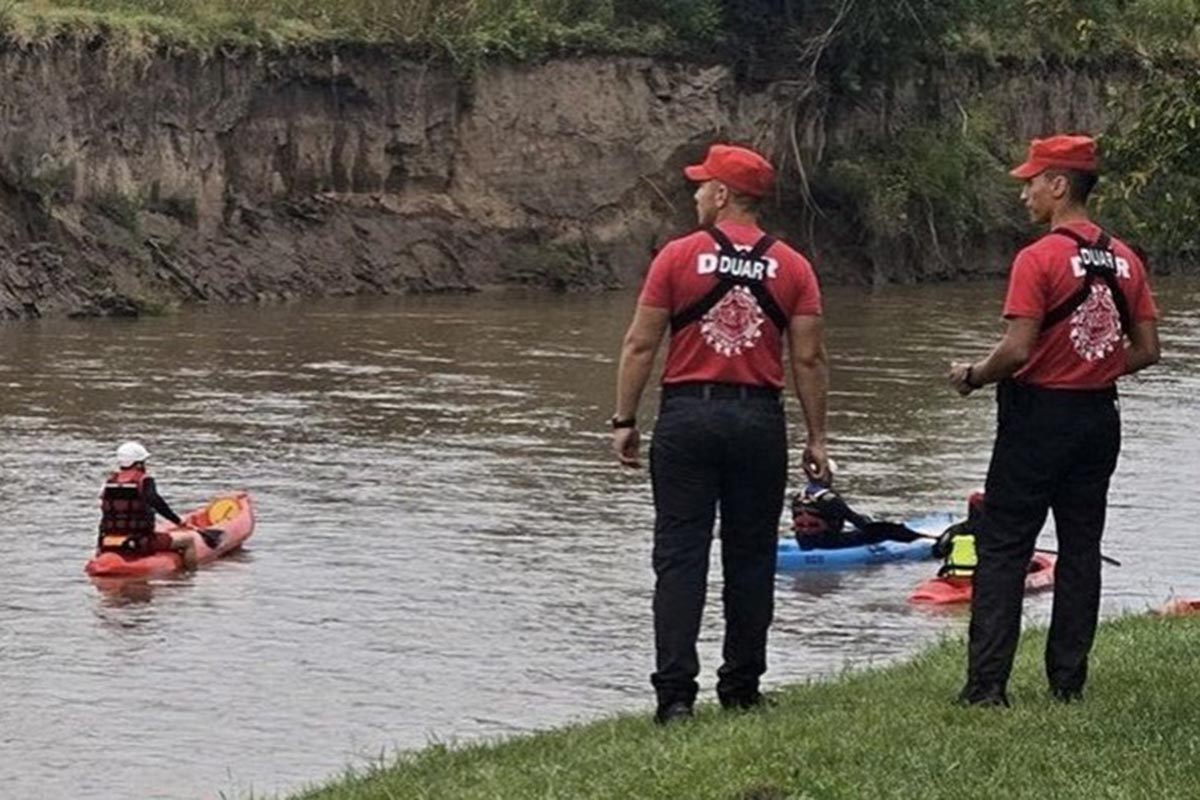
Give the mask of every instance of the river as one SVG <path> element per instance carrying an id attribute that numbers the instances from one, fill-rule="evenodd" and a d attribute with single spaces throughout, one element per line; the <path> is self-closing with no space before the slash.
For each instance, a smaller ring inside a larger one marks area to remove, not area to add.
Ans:
<path id="1" fill-rule="evenodd" d="M 210 798 L 283 793 L 424 744 L 510 735 L 625 710 L 651 710 L 650 531 L 652 516 L 647 475 L 619 470 L 607 449 L 616 353 L 635 298 L 628 292 L 586 296 L 503 292 L 474 295 L 324 301 L 300 305 L 201 309 L 145 320 L 44 321 L 0 326 L 0 441 L 4 463 L 0 575 L 0 796 L 16 798 Z M 994 426 L 992 392 L 961 401 L 942 378 L 951 357 L 980 355 L 998 334 L 1002 284 L 828 290 L 829 345 L 834 362 L 830 422 L 841 491 L 860 510 L 897 520 L 936 509 L 964 510 L 967 493 L 982 484 Z M 1142 611 L 1177 594 L 1200 594 L 1200 551 L 1195 546 L 1200 423 L 1200 284 L 1179 278 L 1158 280 L 1165 361 L 1123 387 L 1125 446 L 1114 485 L 1105 551 L 1125 564 L 1105 571 L 1104 614 Z M 97 492 L 117 444 L 129 437 L 148 445 L 162 494 L 180 511 L 228 489 L 246 488 L 256 500 L 260 523 L 245 552 L 186 577 L 101 589 L 83 574 L 97 518 Z M 779 580 L 767 687 L 895 659 L 966 626 L 963 614 L 932 614 L 907 605 L 906 593 L 935 567 L 925 563 Z M 704 697 L 710 697 L 720 638 L 719 571 L 714 573 L 702 641 Z M 799 409 L 790 400 L 794 462 L 802 442 Z M 1048 618 L 1049 598 L 1026 601 L 1032 622 Z M 930 686 L 950 699 L 958 686 Z"/>

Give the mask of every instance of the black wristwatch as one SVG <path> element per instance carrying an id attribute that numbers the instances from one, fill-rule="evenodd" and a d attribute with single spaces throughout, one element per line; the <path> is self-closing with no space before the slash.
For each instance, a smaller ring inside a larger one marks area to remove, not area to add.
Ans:
<path id="1" fill-rule="evenodd" d="M 614 414 L 610 420 L 611 427 L 615 430 L 619 429 L 632 428 L 636 427 L 636 417 L 631 417 L 623 419 Z"/>
<path id="2" fill-rule="evenodd" d="M 977 384 L 973 379 L 973 365 L 968 365 L 964 378 L 964 382 L 970 389 L 977 390 L 983 388 L 983 384 Z"/>

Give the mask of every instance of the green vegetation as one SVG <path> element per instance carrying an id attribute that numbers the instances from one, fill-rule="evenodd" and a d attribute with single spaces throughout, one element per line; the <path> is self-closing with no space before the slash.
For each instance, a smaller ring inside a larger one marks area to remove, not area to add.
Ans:
<path id="1" fill-rule="evenodd" d="M 92 201 L 98 211 L 119 226 L 135 236 L 140 233 L 140 223 L 138 215 L 142 211 L 144 204 L 141 197 L 122 193 L 114 190 L 98 194 Z"/>
<path id="2" fill-rule="evenodd" d="M 665 730 L 654 727 L 646 715 L 619 718 L 500 743 L 460 747 L 438 746 L 302 795 L 305 800 L 612 798 L 715 800 L 791 800 L 835 798 L 1054 798 L 1058 800 L 1193 796 L 1200 777 L 1192 693 L 1194 654 L 1200 643 L 1200 620 L 1128 618 L 1102 626 L 1092 664 L 1092 678 L 1084 703 L 1061 706 L 1046 696 L 1040 664 L 1044 635 L 1026 635 L 1012 685 L 1013 709 L 960 709 L 949 703 L 962 679 L 964 656 L 962 643 L 945 644 L 906 664 L 846 676 L 834 681 L 794 687 L 777 694 L 778 705 L 766 712 L 732 715 L 707 707 L 693 723 Z"/>
<path id="3" fill-rule="evenodd" d="M 1111 64 L 1115 60 L 1186 57 L 1200 57 L 1200 4 L 1193 0 L 1019 0 L 1007 2 L 996 0 L 975 0 L 959 4 L 961 17 L 944 32 L 944 42 L 960 51 L 1023 60 L 1052 60 Z"/>
<path id="4" fill-rule="evenodd" d="M 955 70 L 969 77 L 999 65 L 1035 73 L 1062 65 L 1109 79 L 1109 111 L 1115 122 L 1103 134 L 1105 173 L 1096 197 L 1099 220 L 1152 254 L 1159 265 L 1194 261 L 1200 246 L 1195 220 L 1200 209 L 1200 77 L 1200 0 L 908 0 L 896 3 L 860 3 L 849 0 L 747 0 L 745 21 L 736 31 L 750 56 L 743 68 L 753 75 L 765 63 L 790 62 L 790 70 L 810 73 L 816 84 L 800 97 L 786 152 L 785 187 L 806 211 L 808 228 L 843 228 L 839 241 L 859 239 L 868 261 L 895 260 L 900 252 L 926 276 L 955 273 L 954 266 L 987 242 L 1012 245 L 1024 227 L 1007 170 L 1020 157 L 1025 146 L 995 120 L 998 110 L 985 92 L 986 78 L 963 81 L 957 97 L 944 96 Z M 826 119 L 857 105 L 879 110 L 889 135 L 865 134 L 827 146 L 821 127 Z M 946 117 L 930 119 L 919 88 L 928 76 L 944 87 L 933 105 Z M 770 20 L 783 20 L 788 32 L 767 42 L 760 38 Z M 896 102 L 899 95 L 915 89 L 917 102 Z"/>
<path id="5" fill-rule="evenodd" d="M 983 240 L 1012 243 L 1022 226 L 1005 171 L 1023 148 L 983 96 L 958 97 L 959 113 L 933 120 L 919 103 L 895 103 L 896 93 L 918 87 L 926 77 L 994 68 L 1039 70 L 1062 65 L 1085 71 L 1101 68 L 1115 80 L 1111 112 L 1117 123 L 1104 135 L 1108 172 L 1097 197 L 1102 221 L 1168 262 L 1193 258 L 1198 249 L 1194 221 L 1200 209 L 1200 136 L 1196 123 L 1200 94 L 1200 0 L 751 0 L 43 0 L 0 0 L 0 38 L 25 49 L 65 41 L 105 43 L 116 53 L 135 60 L 158 52 L 274 51 L 364 43 L 398 48 L 409 55 L 449 59 L 467 72 L 494 58 L 526 60 L 571 53 L 637 53 L 721 60 L 745 78 L 809 77 L 775 151 L 783 155 L 784 207 L 806 209 L 806 228 L 845 228 L 868 255 L 907 252 L 933 275 L 977 251 Z M 827 146 L 823 126 L 841 111 L 864 106 L 881 110 L 888 140 L 854 140 Z M 34 175 L 34 194 L 51 197 L 55 192 Z M 944 115 L 949 99 L 940 96 L 935 104 Z M 186 220 L 186 206 L 171 211 Z"/>
<path id="6" fill-rule="evenodd" d="M 1200 217 L 1200 78 L 1194 68 L 1151 70 L 1136 99 L 1126 106 L 1124 117 L 1115 125 L 1116 133 L 1105 140 L 1107 164 L 1114 177 L 1108 191 L 1100 197 L 1101 214 L 1116 221 L 1118 227 L 1165 262 L 1168 268 L 1175 262 L 1194 263 L 1200 251 L 1196 222 Z"/>
<path id="7" fill-rule="evenodd" d="M 323 42 L 393 43 L 459 57 L 496 55 L 529 58 L 561 50 L 712 54 L 717 43 L 725 44 L 721 55 L 801 62 L 820 51 L 829 70 L 838 72 L 846 86 L 863 85 L 887 75 L 913 58 L 943 57 L 948 53 L 976 53 L 998 58 L 1073 60 L 1121 55 L 1156 57 L 1200 54 L 1200 3 L 1196 0 L 907 0 L 895 3 L 870 3 L 847 0 L 336 0 L 0 0 L 0 34 L 21 45 L 45 44 L 61 37 L 104 38 L 143 48 L 178 46 L 207 49 L 219 46 L 284 48 Z"/>
<path id="8" fill-rule="evenodd" d="M 819 61 L 819 69 L 835 86 L 848 91 L 867 87 L 917 63 L 945 63 L 948 58 L 976 55 L 992 61 L 1098 63 L 1111 65 L 1114 59 L 1123 60 L 1200 57 L 1200 0 L 906 0 L 902 2 L 868 3 L 855 0 L 725 0 L 724 30 L 755 57 L 779 61 Z"/>
<path id="9" fill-rule="evenodd" d="M 582 51 L 672 53 L 711 47 L 720 17 L 716 0 L 15 0 L 0 0 L 0 35 L 21 46 L 40 46 L 62 39 L 110 41 L 125 53 L 144 54 L 161 48 L 208 52 L 220 47 L 283 49 L 348 42 L 386 44 L 469 62 L 488 56 L 535 58 L 549 53 Z"/>
<path id="10" fill-rule="evenodd" d="M 889 141 L 868 141 L 857 147 L 833 149 L 815 176 L 812 190 L 828 223 L 845 227 L 841 240 L 854 241 L 850 231 L 858 231 L 879 246 L 884 242 L 888 258 L 896 258 L 898 242 L 914 259 L 920 256 L 926 275 L 955 276 L 970 253 L 971 245 L 986 236 L 1000 234 L 1016 235 L 1022 226 L 1022 210 L 1016 199 L 1017 186 L 1007 175 L 1007 159 L 996 143 L 1004 140 L 1005 133 L 983 107 L 962 111 L 960 118 L 905 126 Z"/>

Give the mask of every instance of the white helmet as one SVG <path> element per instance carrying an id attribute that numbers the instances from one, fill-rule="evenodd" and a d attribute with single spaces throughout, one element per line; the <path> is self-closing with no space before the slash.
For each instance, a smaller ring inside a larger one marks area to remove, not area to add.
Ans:
<path id="1" fill-rule="evenodd" d="M 120 445 L 117 451 L 117 458 L 118 466 L 122 468 L 128 468 L 139 462 L 145 461 L 150 457 L 150 453 L 139 443 L 134 441 L 130 441 Z"/>

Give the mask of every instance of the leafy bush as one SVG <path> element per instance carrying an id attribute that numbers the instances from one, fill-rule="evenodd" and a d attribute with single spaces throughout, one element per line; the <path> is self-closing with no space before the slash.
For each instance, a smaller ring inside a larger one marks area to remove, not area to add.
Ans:
<path id="1" fill-rule="evenodd" d="M 895 3 L 866 3 L 849 0 L 726 0 L 728 21 L 737 7 L 743 12 L 730 27 L 737 51 L 758 62 L 787 63 L 786 74 L 811 74 L 815 88 L 802 92 L 790 116 L 797 128 L 779 149 L 801 164 L 784 179 L 800 179 L 802 201 L 810 219 L 824 212 L 824 227 L 852 223 L 866 249 L 903 258 L 904 251 L 945 262 L 986 238 L 1023 229 L 1012 183 L 1004 176 L 1011 136 L 977 108 L 962 126 L 957 119 L 930 120 L 918 109 L 906 109 L 888 124 L 894 133 L 887 141 L 860 141 L 839 151 L 815 143 L 802 150 L 795 142 L 823 142 L 822 135 L 799 127 L 863 103 L 874 106 L 898 87 L 919 85 L 928 68 L 945 70 L 964 57 L 1038 66 L 1048 63 L 1146 69 L 1144 86 L 1128 85 L 1117 100 L 1127 111 L 1105 140 L 1111 172 L 1096 200 L 1105 218 L 1158 254 L 1189 255 L 1200 249 L 1193 226 L 1200 210 L 1200 79 L 1193 78 L 1200 56 L 1200 0 L 907 0 Z"/>
<path id="2" fill-rule="evenodd" d="M 1098 205 L 1099 211 L 1130 239 L 1155 254 L 1170 258 L 1193 257 L 1200 251 L 1200 240 L 1195 221 L 1200 218 L 1200 78 L 1190 68 L 1181 71 L 1153 70 L 1148 75 L 1136 100 L 1125 100 L 1124 113 L 1102 143 L 1106 174 L 1110 176 Z"/>
<path id="3" fill-rule="evenodd" d="M 717 0 L 447 0 L 172 0 L 0 0 L 0 32 L 19 42 L 34 43 L 74 33 L 80 38 L 135 30 L 151 45 L 179 44 L 201 49 L 223 44 L 283 47 L 318 41 L 360 41 L 398 44 L 466 59 L 495 55 L 528 59 L 561 49 L 658 52 L 711 51 L 719 25 L 720 9 Z"/>
<path id="4" fill-rule="evenodd" d="M 850 213 L 866 240 L 889 250 L 901 242 L 930 261 L 951 267 L 973 241 L 1002 229 L 1015 230 L 1017 225 L 1014 183 L 1006 175 L 1007 159 L 992 149 L 1000 137 L 997 122 L 981 109 L 960 119 L 913 125 L 899 132 L 893 139 L 839 155 L 834 153 L 814 184 L 817 203 L 832 202 L 841 214 Z"/>

